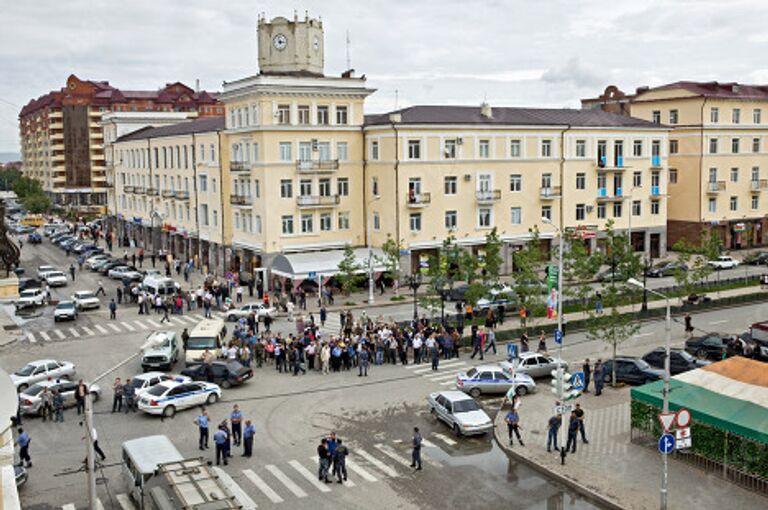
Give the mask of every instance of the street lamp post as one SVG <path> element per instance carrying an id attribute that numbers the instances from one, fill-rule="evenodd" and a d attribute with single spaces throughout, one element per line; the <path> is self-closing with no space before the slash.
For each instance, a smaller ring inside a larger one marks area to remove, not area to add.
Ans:
<path id="1" fill-rule="evenodd" d="M 414 314 L 413 316 L 414 320 L 418 320 L 417 292 L 422 283 L 422 278 L 420 272 L 416 272 L 406 276 L 406 283 L 409 288 L 413 291 L 414 307 Z"/>
<path id="2" fill-rule="evenodd" d="M 373 264 L 373 250 L 371 236 L 372 238 L 373 224 L 373 212 L 372 210 L 368 218 L 368 232 L 366 237 L 368 252 L 368 304 L 373 305 L 375 301 L 374 294 Z M 371 202 L 379 200 L 380 196 L 376 196 L 371 199 Z"/>
<path id="3" fill-rule="evenodd" d="M 649 288 L 643 283 L 634 278 L 630 278 L 627 283 L 636 287 L 642 288 L 646 291 L 656 295 L 664 299 L 666 303 L 665 345 L 664 375 L 663 384 L 663 413 L 669 413 L 670 373 L 671 328 L 671 310 L 669 297 L 662 293 Z M 667 510 L 668 482 L 668 454 L 662 454 L 663 464 L 663 469 L 660 493 L 660 506 L 661 510 Z"/>

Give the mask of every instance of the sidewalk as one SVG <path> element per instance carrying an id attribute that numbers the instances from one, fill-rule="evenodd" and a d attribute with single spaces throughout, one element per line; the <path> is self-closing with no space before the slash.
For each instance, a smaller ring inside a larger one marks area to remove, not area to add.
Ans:
<path id="1" fill-rule="evenodd" d="M 628 388 L 613 389 L 608 386 L 599 398 L 590 393 L 577 399 L 585 410 L 585 425 L 588 444 L 583 444 L 579 436 L 576 454 L 568 454 L 565 465 L 561 465 L 560 454 L 546 452 L 546 434 L 547 422 L 553 411 L 549 405 L 542 405 L 542 399 L 531 401 L 524 398 L 520 410 L 520 427 L 525 446 L 514 445 L 510 448 L 504 416 L 509 408 L 504 408 L 497 414 L 495 433 L 499 444 L 514 457 L 551 476 L 610 509 L 642 510 L 659 508 L 662 467 L 661 455 L 657 451 L 631 443 L 629 439 L 630 411 Z M 752 493 L 704 471 L 669 457 L 668 509 L 697 508 L 768 508 L 768 498 Z M 567 428 L 567 416 L 563 421 Z"/>

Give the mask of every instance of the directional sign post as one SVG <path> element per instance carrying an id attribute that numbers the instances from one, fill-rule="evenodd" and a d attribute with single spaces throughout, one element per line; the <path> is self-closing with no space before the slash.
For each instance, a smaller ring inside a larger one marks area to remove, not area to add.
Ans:
<path id="1" fill-rule="evenodd" d="M 553 410 L 555 415 L 559 414 L 564 415 L 568 415 L 575 409 L 574 404 L 567 403 L 569 404 L 562 404 L 554 406 Z"/>
<path id="2" fill-rule="evenodd" d="M 311 280 L 315 280 L 317 277 L 317 273 L 315 272 L 309 272 L 308 275 L 308 279 Z"/>
<path id="3" fill-rule="evenodd" d="M 518 358 L 518 347 L 517 345 L 510 342 L 506 344 L 507 352 L 507 357 L 509 361 L 511 361 Z"/>
<path id="4" fill-rule="evenodd" d="M 665 434 L 660 437 L 658 444 L 658 449 L 662 454 L 666 455 L 672 452 L 675 448 L 675 437 L 670 434 Z"/>
<path id="5" fill-rule="evenodd" d="M 555 330 L 554 337 L 555 343 L 559 345 L 562 345 L 563 338 L 563 334 L 561 330 L 557 329 L 559 330 Z"/>
<path id="6" fill-rule="evenodd" d="M 585 389 L 584 381 L 585 379 L 584 372 L 576 372 L 572 374 L 572 378 L 571 380 L 573 389 L 581 391 Z"/>
<path id="7" fill-rule="evenodd" d="M 691 430 L 688 426 L 687 428 L 680 428 L 676 430 L 676 450 L 691 448 L 692 444 Z"/>
<path id="8" fill-rule="evenodd" d="M 684 408 L 680 408 L 677 412 L 675 416 L 676 426 L 681 429 L 689 427 L 691 420 L 691 415 L 690 411 Z"/>
<path id="9" fill-rule="evenodd" d="M 665 433 L 669 432 L 675 420 L 676 414 L 674 413 L 661 413 L 657 415 Z"/>

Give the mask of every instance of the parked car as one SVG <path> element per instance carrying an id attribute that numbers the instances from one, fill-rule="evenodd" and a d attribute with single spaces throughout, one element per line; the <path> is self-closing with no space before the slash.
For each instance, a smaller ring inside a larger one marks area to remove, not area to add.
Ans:
<path id="1" fill-rule="evenodd" d="M 221 390 L 219 386 L 213 383 L 201 382 L 188 382 L 167 381 L 155 385 L 141 394 L 137 407 L 144 412 L 155 415 L 162 415 L 166 417 L 173 417 L 176 411 L 205 404 L 211 405 L 217 402 L 221 397 Z"/>
<path id="2" fill-rule="evenodd" d="M 82 253 L 98 249 L 100 248 L 96 245 L 92 243 L 80 243 L 76 246 L 75 246 L 73 251 L 77 254 L 82 254 Z"/>
<path id="3" fill-rule="evenodd" d="M 181 374 L 197 381 L 206 381 L 211 380 L 225 389 L 238 385 L 243 384 L 253 376 L 253 370 L 244 366 L 237 361 L 215 361 L 211 363 L 212 373 L 212 378 L 209 377 L 207 364 L 200 364 L 182 370 Z"/>
<path id="4" fill-rule="evenodd" d="M 155 371 L 151 371 L 136 375 L 130 378 L 130 385 L 134 388 L 137 395 L 162 382 L 193 382 L 188 376 L 176 375 Z"/>
<path id="5" fill-rule="evenodd" d="M 95 255 L 104 253 L 104 249 L 100 247 L 96 246 L 95 246 L 82 250 L 81 255 L 87 258 L 92 256 Z"/>
<path id="6" fill-rule="evenodd" d="M 70 362 L 65 362 L 48 359 L 43 359 L 30 362 L 19 370 L 9 375 L 18 390 L 22 390 L 35 383 L 49 378 L 60 378 L 64 377 L 72 379 L 76 373 L 74 364 Z"/>
<path id="7" fill-rule="evenodd" d="M 653 368 L 646 362 L 638 357 L 616 357 L 616 381 L 618 382 L 636 385 L 642 385 L 663 378 L 664 372 L 665 371 Z M 603 366 L 603 375 L 605 383 L 611 383 L 613 379 L 613 364 L 614 360 L 607 360 Z"/>
<path id="8" fill-rule="evenodd" d="M 467 292 L 469 288 L 469 284 L 461 284 L 450 289 L 447 295 L 447 299 L 450 301 L 463 301 Z"/>
<path id="9" fill-rule="evenodd" d="M 66 275 L 60 271 L 50 271 L 44 274 L 44 278 L 45 282 L 51 287 L 67 286 L 68 281 Z"/>
<path id="10" fill-rule="evenodd" d="M 706 262 L 715 270 L 729 269 L 737 267 L 740 264 L 737 260 L 730 256 L 719 256 L 717 259 Z"/>
<path id="11" fill-rule="evenodd" d="M 78 383 L 67 379 L 53 379 L 49 380 L 43 380 L 20 392 L 19 397 L 19 403 L 22 414 L 40 414 L 42 409 L 42 395 L 44 388 L 48 388 L 49 392 L 57 391 L 62 395 L 65 407 L 73 406 L 76 402 L 75 395 Z M 101 388 L 96 384 L 89 385 L 89 392 L 95 402 L 101 397 Z"/>
<path id="12" fill-rule="evenodd" d="M 100 266 L 98 270 L 99 274 L 108 275 L 108 273 L 111 269 L 125 264 L 122 260 L 113 260 L 109 262 Z"/>
<path id="13" fill-rule="evenodd" d="M 20 292 L 18 300 L 16 300 L 15 305 L 16 310 L 20 310 L 44 305 L 48 301 L 44 290 L 40 288 L 35 289 L 30 289 Z"/>
<path id="14" fill-rule="evenodd" d="M 474 399 L 460 391 L 444 391 L 429 394 L 428 400 L 430 411 L 434 416 L 449 425 L 457 436 L 483 434 L 493 430 L 493 423 L 490 417 L 482 410 Z"/>
<path id="15" fill-rule="evenodd" d="M 151 369 L 170 370 L 180 357 L 180 348 L 178 344 L 177 336 L 174 331 L 163 331 L 150 334 L 146 342 L 152 346 L 145 349 L 142 354 L 141 363 L 142 370 L 146 371 Z"/>
<path id="16" fill-rule="evenodd" d="M 57 271 L 57 269 L 52 266 L 48 265 L 41 265 L 43 266 L 38 266 L 37 275 L 37 276 L 40 281 L 44 281 L 45 279 L 45 275 L 49 272 L 53 271 Z"/>
<path id="17" fill-rule="evenodd" d="M 136 279 L 140 280 L 144 277 L 134 266 L 120 265 L 112 268 L 107 272 L 107 276 L 112 279 L 122 280 L 125 277 L 131 278 L 132 280 Z"/>
<path id="18" fill-rule="evenodd" d="M 262 319 L 267 316 L 273 318 L 276 316 L 277 312 L 276 308 L 267 306 L 263 303 L 251 303 L 240 307 L 231 309 L 226 312 L 226 321 L 235 321 L 241 318 L 246 318 L 249 314 L 254 313 L 258 319 Z"/>
<path id="19" fill-rule="evenodd" d="M 514 381 L 511 375 L 508 375 L 500 365 L 481 365 L 471 368 L 467 373 L 459 373 L 457 377 L 457 388 L 462 391 L 476 398 L 483 394 L 495 394 L 502 393 L 506 394 L 511 387 L 514 387 L 517 394 L 521 396 L 536 391 L 536 384 L 531 376 L 524 374 L 515 374 Z"/>
<path id="20" fill-rule="evenodd" d="M 594 277 L 597 282 L 604 282 L 608 283 L 613 282 L 620 282 L 626 280 L 626 279 L 622 273 L 618 271 L 615 272 L 609 269 L 604 271 L 600 272 Z"/>
<path id="21" fill-rule="evenodd" d="M 667 262 L 660 262 L 653 267 L 648 269 L 645 274 L 649 277 L 660 277 L 673 276 L 678 271 L 687 271 L 688 269 L 687 265 L 672 261 Z"/>
<path id="22" fill-rule="evenodd" d="M 728 339 L 718 334 L 708 334 L 703 336 L 688 339 L 685 343 L 685 351 L 695 356 L 700 359 L 706 359 L 721 360 L 726 352 Z"/>
<path id="23" fill-rule="evenodd" d="M 110 257 L 107 257 L 103 259 L 98 259 L 92 263 L 90 269 L 95 272 L 100 272 L 101 268 L 105 265 L 115 261 L 116 260 Z"/>
<path id="24" fill-rule="evenodd" d="M 511 362 L 507 361 L 501 362 L 500 365 L 509 376 L 513 373 L 526 374 L 534 378 L 541 377 L 551 377 L 551 371 L 557 369 L 559 361 L 561 367 L 566 371 L 568 367 L 568 363 L 564 360 L 534 352 L 525 352 L 520 354 L 517 359 Z"/>
<path id="25" fill-rule="evenodd" d="M 76 306 L 73 301 L 60 301 L 54 309 L 54 322 L 58 322 L 62 320 L 76 320 L 78 315 L 78 311 Z"/>
<path id="26" fill-rule="evenodd" d="M 27 238 L 27 242 L 30 244 L 40 244 L 42 241 L 42 237 L 39 233 L 33 232 L 35 233 L 30 233 Z"/>
<path id="27" fill-rule="evenodd" d="M 681 373 L 708 365 L 709 361 L 697 359 L 683 349 L 675 348 L 670 350 L 670 371 L 673 376 Z M 664 369 L 664 363 L 666 356 L 665 347 L 658 347 L 641 358 L 654 368 Z"/>
<path id="28" fill-rule="evenodd" d="M 743 263 L 751 265 L 768 265 L 768 252 L 755 252 L 745 257 Z"/>
<path id="29" fill-rule="evenodd" d="M 40 288 L 41 284 L 37 279 L 29 278 L 19 278 L 19 292 L 30 289 Z"/>
<path id="30" fill-rule="evenodd" d="M 110 256 L 106 254 L 98 254 L 92 256 L 85 260 L 84 267 L 88 269 L 92 269 L 94 264 L 102 260 L 109 260 Z"/>
<path id="31" fill-rule="evenodd" d="M 98 298 L 93 291 L 77 291 L 70 297 L 76 306 L 79 311 L 98 308 L 100 307 L 100 302 Z"/>

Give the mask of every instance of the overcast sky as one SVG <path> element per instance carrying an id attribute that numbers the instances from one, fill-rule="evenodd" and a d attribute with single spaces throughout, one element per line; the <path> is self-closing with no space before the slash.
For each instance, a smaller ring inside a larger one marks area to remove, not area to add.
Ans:
<path id="1" fill-rule="evenodd" d="M 765 27 L 768 2 L 761 0 L 391 0 L 254 1 L 250 0 L 142 0 L 120 1 L 56 0 L 4 1 L 0 34 L 0 151 L 18 151 L 18 110 L 32 98 L 62 87 L 71 72 L 84 79 L 105 80 L 120 88 L 157 89 L 167 82 L 182 81 L 192 86 L 199 77 L 203 89 L 220 90 L 222 82 L 257 73 L 256 14 L 293 17 L 293 9 L 323 18 L 325 33 L 325 72 L 336 76 L 345 69 L 345 32 L 349 30 L 351 65 L 377 92 L 367 100 L 367 112 L 379 112 L 414 104 L 479 104 L 485 97 L 492 105 L 576 107 L 581 97 L 595 96 L 612 82 L 629 92 L 642 85 L 656 85 L 683 79 L 768 83 L 768 32 Z"/>

